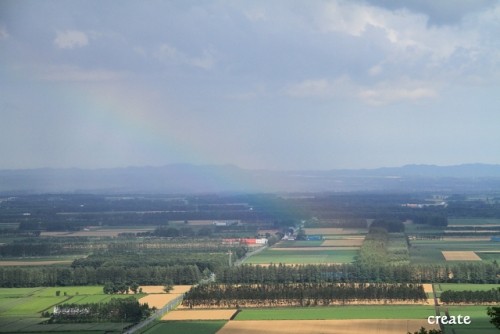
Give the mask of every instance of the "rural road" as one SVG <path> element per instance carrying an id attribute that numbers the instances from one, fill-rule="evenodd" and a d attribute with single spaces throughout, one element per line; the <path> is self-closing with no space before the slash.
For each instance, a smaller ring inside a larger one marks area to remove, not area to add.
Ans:
<path id="1" fill-rule="evenodd" d="M 172 309 L 173 309 L 183 300 L 184 294 L 183 294 L 171 301 L 162 308 L 156 311 L 153 315 L 141 322 L 137 324 L 123 332 L 123 333 L 128 334 L 133 334 L 149 325 L 156 320 Z"/>

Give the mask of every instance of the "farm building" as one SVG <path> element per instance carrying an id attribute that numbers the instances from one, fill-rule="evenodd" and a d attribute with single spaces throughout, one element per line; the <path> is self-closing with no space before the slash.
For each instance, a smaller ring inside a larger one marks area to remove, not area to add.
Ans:
<path id="1" fill-rule="evenodd" d="M 255 245 L 257 244 L 264 245 L 268 243 L 268 240 L 265 238 L 234 238 L 232 239 L 223 239 L 223 243 L 226 244 L 238 244 Z"/>

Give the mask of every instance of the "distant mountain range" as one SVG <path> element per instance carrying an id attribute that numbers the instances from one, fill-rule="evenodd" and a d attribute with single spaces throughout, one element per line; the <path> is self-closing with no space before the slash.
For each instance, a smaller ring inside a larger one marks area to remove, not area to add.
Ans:
<path id="1" fill-rule="evenodd" d="M 202 193 L 241 192 L 346 192 L 360 191 L 381 192 L 417 192 L 421 191 L 444 192 L 500 192 L 500 165 L 476 164 L 468 164 L 452 166 L 418 165 L 409 165 L 398 167 L 370 169 L 315 171 L 283 171 L 249 170 L 230 165 L 214 165 L 202 166 L 186 164 L 174 164 L 161 167 L 136 167 L 101 169 L 54 169 L 50 168 L 13 170 L 0 170 L 0 193 L 7 194 L 33 193 Z"/>

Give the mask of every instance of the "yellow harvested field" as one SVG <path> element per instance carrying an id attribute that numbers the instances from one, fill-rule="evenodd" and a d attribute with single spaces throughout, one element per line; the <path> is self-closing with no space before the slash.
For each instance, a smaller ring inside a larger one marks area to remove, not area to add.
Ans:
<path id="1" fill-rule="evenodd" d="M 70 260 L 55 260 L 53 261 L 0 261 L 0 266 L 33 266 L 48 265 L 59 264 L 72 263 L 72 261 Z"/>
<path id="2" fill-rule="evenodd" d="M 182 294 L 188 292 L 191 288 L 193 286 L 189 285 L 175 285 L 171 291 L 168 293 L 173 294 Z"/>
<path id="3" fill-rule="evenodd" d="M 164 288 L 165 287 L 160 285 L 158 286 L 140 286 L 140 288 L 142 288 L 143 293 L 152 294 L 165 294 Z M 181 294 L 186 292 L 190 290 L 191 286 L 192 285 L 175 285 L 171 291 L 170 290 L 169 294 Z"/>
<path id="4" fill-rule="evenodd" d="M 425 293 L 433 293 L 433 288 L 432 284 L 422 284 L 423 288 Z"/>
<path id="5" fill-rule="evenodd" d="M 422 327 L 429 329 L 439 329 L 438 325 L 429 325 L 426 320 L 417 320 L 413 319 L 409 320 L 370 319 L 352 320 L 276 320 L 254 321 L 229 321 L 217 334 L 258 334 L 262 333 L 277 334 L 314 334 L 318 333 L 329 334 L 357 334 L 361 333 L 366 334 L 398 334 L 417 331 Z"/>
<path id="6" fill-rule="evenodd" d="M 235 309 L 214 309 L 212 310 L 175 310 L 168 313 L 163 316 L 160 320 L 228 320 L 234 315 L 237 310 Z"/>
<path id="7" fill-rule="evenodd" d="M 148 303 L 147 304 L 151 307 L 155 307 L 159 309 L 161 308 L 171 301 L 180 296 L 180 294 L 151 294 L 139 299 L 139 303 L 144 304 Z"/>
<path id="8" fill-rule="evenodd" d="M 364 239 L 359 238 L 357 239 L 334 239 L 326 240 L 320 245 L 322 246 L 347 247 L 351 246 L 352 247 L 360 247 L 363 243 Z"/>
<path id="9" fill-rule="evenodd" d="M 482 260 L 475 252 L 471 251 L 442 251 L 443 256 L 444 256 L 447 261 L 480 261 Z"/>

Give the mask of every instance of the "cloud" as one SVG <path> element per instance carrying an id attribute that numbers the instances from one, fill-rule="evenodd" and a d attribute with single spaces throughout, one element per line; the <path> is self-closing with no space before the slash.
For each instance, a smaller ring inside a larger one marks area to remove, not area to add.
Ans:
<path id="1" fill-rule="evenodd" d="M 402 101 L 415 101 L 432 98 L 436 98 L 438 94 L 434 88 L 428 87 L 422 84 L 419 85 L 414 83 L 398 85 L 382 83 L 372 88 L 367 88 L 361 89 L 358 95 L 361 100 L 370 105 L 379 106 L 390 104 Z"/>
<path id="2" fill-rule="evenodd" d="M 209 50 L 203 50 L 202 55 L 198 56 L 190 56 L 180 51 L 176 48 L 168 44 L 163 43 L 153 55 L 156 58 L 162 61 L 178 63 L 185 64 L 195 67 L 204 69 L 209 70 L 213 68 L 215 64 L 215 58 L 213 52 Z"/>
<path id="3" fill-rule="evenodd" d="M 285 93 L 292 98 L 315 98 L 328 99 L 345 98 L 354 100 L 359 99 L 363 102 L 369 105 L 376 106 L 386 105 L 401 101 L 407 101 L 414 102 L 425 99 L 434 98 L 438 96 L 437 89 L 422 82 L 416 82 L 407 80 L 403 80 L 387 82 L 380 82 L 370 86 L 356 83 L 351 80 L 348 76 L 342 76 L 334 80 L 322 79 L 310 79 L 294 84 L 290 85 L 285 89 Z"/>
<path id="4" fill-rule="evenodd" d="M 296 98 L 305 98 L 309 97 L 324 98 L 331 98 L 343 95 L 346 91 L 351 89 L 352 85 L 350 78 L 346 76 L 342 76 L 334 80 L 320 79 L 308 79 L 301 82 L 289 85 L 285 90 L 286 95 Z"/>
<path id="5" fill-rule="evenodd" d="M 58 48 L 63 49 L 69 49 L 80 48 L 88 45 L 89 41 L 88 36 L 83 32 L 75 30 L 67 30 L 62 32 L 57 31 L 57 35 L 55 39 L 54 38 L 54 43 Z"/>
<path id="6" fill-rule="evenodd" d="M 103 69 L 83 69 L 77 66 L 65 65 L 59 65 L 55 66 L 48 66 L 40 70 L 39 79 L 50 81 L 73 82 L 94 82 L 113 81 L 122 79 L 125 77 L 125 73 Z"/>
<path id="7" fill-rule="evenodd" d="M 5 27 L 0 26 L 0 40 L 8 39 L 10 35 L 8 33 Z"/>
<path id="8" fill-rule="evenodd" d="M 391 10 L 403 9 L 404 8 L 414 12 L 423 14 L 427 16 L 431 25 L 449 25 L 458 24 L 467 15 L 493 7 L 498 2 L 495 0 L 459 0 L 447 1 L 425 0 L 407 0 L 403 1 L 397 0 L 364 0 L 373 5 Z"/>

